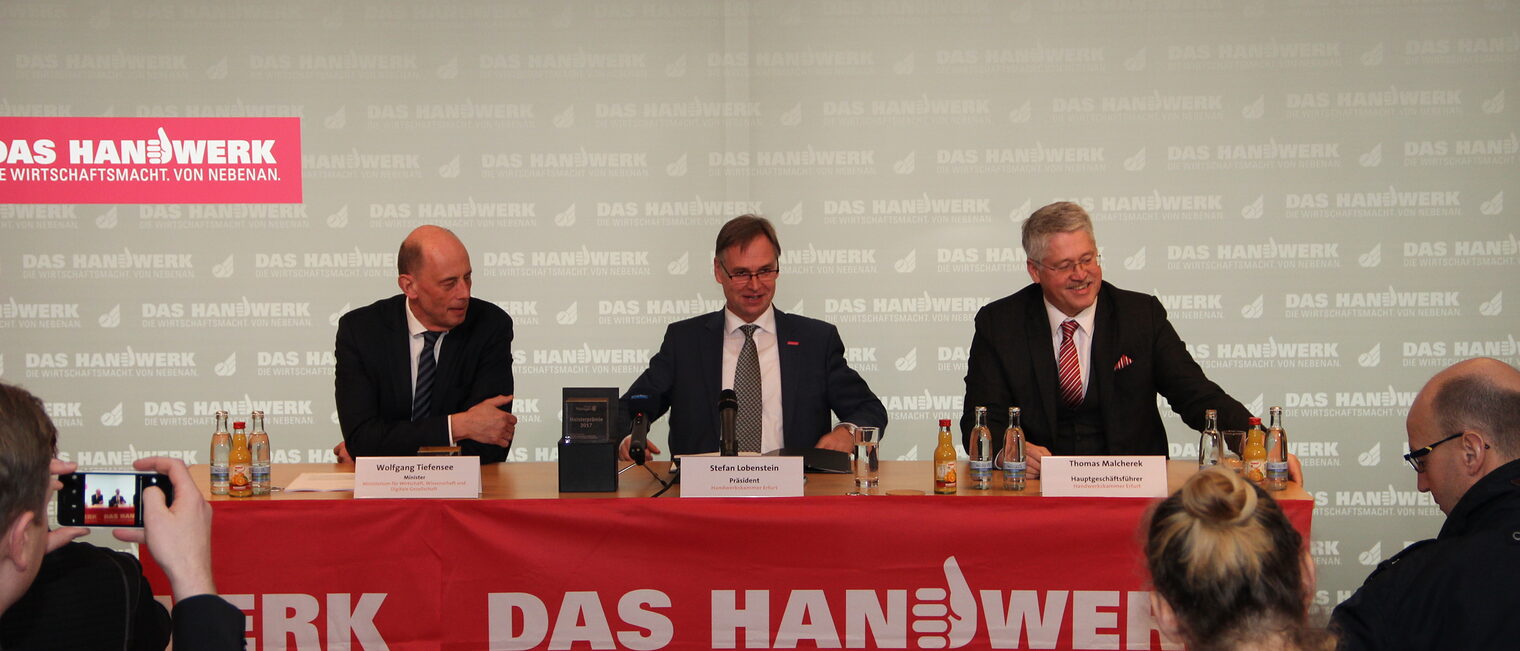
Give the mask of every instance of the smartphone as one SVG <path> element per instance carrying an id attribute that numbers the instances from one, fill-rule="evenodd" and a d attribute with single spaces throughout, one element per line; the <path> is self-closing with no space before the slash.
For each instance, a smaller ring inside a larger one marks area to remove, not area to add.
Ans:
<path id="1" fill-rule="evenodd" d="M 167 475 L 155 473 L 113 472 L 82 472 L 58 476 L 63 488 L 57 493 L 57 520 L 63 526 L 143 527 L 141 508 L 143 490 L 151 486 L 157 486 L 165 493 L 166 503 L 173 503 L 173 488 Z"/>

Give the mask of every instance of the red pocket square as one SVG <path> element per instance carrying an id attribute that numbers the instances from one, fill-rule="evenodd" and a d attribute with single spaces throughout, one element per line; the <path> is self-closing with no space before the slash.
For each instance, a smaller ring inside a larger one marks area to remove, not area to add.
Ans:
<path id="1" fill-rule="evenodd" d="M 1116 363 L 1114 367 L 1115 372 L 1116 371 L 1122 370 L 1134 362 L 1128 355 L 1121 355 L 1121 358 Z"/>

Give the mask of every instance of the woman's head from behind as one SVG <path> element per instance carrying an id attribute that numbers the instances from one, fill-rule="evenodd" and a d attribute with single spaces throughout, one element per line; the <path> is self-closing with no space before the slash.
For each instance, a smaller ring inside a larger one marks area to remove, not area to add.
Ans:
<path id="1" fill-rule="evenodd" d="M 1297 642 L 1305 627 L 1306 605 L 1314 582 L 1314 569 L 1301 538 L 1273 499 L 1259 488 L 1227 470 L 1213 469 L 1200 472 L 1155 508 L 1147 526 L 1146 557 L 1154 588 L 1152 595 L 1153 611 L 1163 631 L 1194 649 L 1229 648 L 1268 637 Z"/>

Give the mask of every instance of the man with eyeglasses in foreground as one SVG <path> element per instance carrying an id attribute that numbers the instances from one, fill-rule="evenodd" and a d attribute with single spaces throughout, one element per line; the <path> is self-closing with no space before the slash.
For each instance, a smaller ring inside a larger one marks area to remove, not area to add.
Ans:
<path id="1" fill-rule="evenodd" d="M 1032 283 L 1018 292 L 984 306 L 975 317 L 975 332 L 969 353 L 961 430 L 968 450 L 977 406 L 987 407 L 995 454 L 1000 449 L 1009 407 L 1020 406 L 1029 477 L 1039 477 L 1041 458 L 1047 455 L 1167 455 L 1169 441 L 1155 401 L 1159 392 L 1192 429 L 1203 430 L 1206 410 L 1217 409 L 1219 429 L 1245 430 L 1251 415 L 1242 404 L 1205 376 L 1168 320 L 1165 309 L 1155 296 L 1120 289 L 1103 281 L 1101 259 L 1088 213 L 1076 203 L 1058 202 L 1040 208 L 1022 223 L 1022 242 Z M 1302 482 L 1301 466 L 1290 456 L 1290 471 L 1295 481 Z"/>
<path id="2" fill-rule="evenodd" d="M 622 399 L 627 407 L 632 396 L 648 396 L 641 402 L 652 420 L 670 411 L 669 444 L 671 455 L 706 453 L 719 451 L 719 391 L 732 388 L 739 397 L 736 423 L 740 452 L 768 452 L 782 448 L 822 448 L 845 452 L 854 450 L 852 426 L 887 426 L 886 409 L 859 374 L 849 367 L 844 357 L 845 348 L 836 327 L 825 322 L 776 310 L 772 305 L 779 273 L 780 245 L 772 224 L 761 216 L 743 215 L 727 222 L 716 237 L 713 278 L 723 287 L 726 309 L 669 324 L 660 350 Z M 627 437 L 619 448 L 620 459 L 629 460 Z M 661 451 L 651 440 L 645 458 Z M 831 410 L 840 422 L 830 419 Z"/>
<path id="3" fill-rule="evenodd" d="M 1377 566 L 1357 592 L 1333 611 L 1331 624 L 1345 649 L 1511 649 L 1520 638 L 1520 488 L 1520 370 L 1497 359 L 1479 358 L 1460 362 L 1436 374 L 1417 395 L 1405 420 L 1410 453 L 1404 456 L 1416 473 L 1417 490 L 1430 493 L 1447 517 L 1436 538 L 1416 543 Z"/>

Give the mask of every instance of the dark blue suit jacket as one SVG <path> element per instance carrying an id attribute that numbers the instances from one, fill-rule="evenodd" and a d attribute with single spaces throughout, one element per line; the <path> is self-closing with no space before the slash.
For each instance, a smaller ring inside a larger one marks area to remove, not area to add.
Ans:
<path id="1" fill-rule="evenodd" d="M 809 448 L 832 429 L 831 411 L 841 421 L 885 428 L 887 421 L 886 409 L 859 374 L 849 367 L 844 358 L 844 346 L 836 327 L 826 322 L 775 310 L 777 341 L 781 374 L 784 445 L 789 448 Z M 654 419 L 670 411 L 669 452 L 674 455 L 716 452 L 719 448 L 717 402 L 723 383 L 721 379 L 724 314 L 723 310 L 670 324 L 659 352 L 650 360 L 650 365 L 623 397 L 625 414 L 629 395 L 648 395 Z"/>
<path id="2" fill-rule="evenodd" d="M 1164 308 L 1155 296 L 1123 290 L 1104 281 L 1099 292 L 1090 357 L 1089 393 L 1098 392 L 1110 455 L 1167 455 L 1167 434 L 1157 406 L 1158 392 L 1192 429 L 1202 430 L 1205 409 L 1217 409 L 1220 429 L 1245 429 L 1249 415 L 1244 406 L 1207 378 L 1169 322 Z M 1029 443 L 1050 448 L 1057 430 L 1059 383 L 1052 335 L 1039 284 L 1030 284 L 1017 293 L 985 305 L 975 317 L 975 332 L 969 354 L 961 432 L 968 448 L 975 406 L 987 406 L 994 451 L 1000 450 L 1009 406 L 1021 407 L 1021 425 Z"/>
<path id="3" fill-rule="evenodd" d="M 336 342 L 335 396 L 343 436 L 351 456 L 414 456 L 419 447 L 446 445 L 448 440 L 447 415 L 464 411 L 486 398 L 514 394 L 511 345 L 513 334 L 511 317 L 496 305 L 471 297 L 465 320 L 442 339 L 432 398 L 434 416 L 418 421 L 410 421 L 412 401 L 410 348 L 404 295 L 397 295 L 346 313 L 339 321 Z M 505 460 L 507 448 L 462 439 L 462 453 L 481 457 L 483 464 Z"/>

